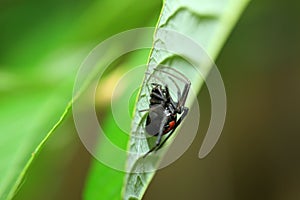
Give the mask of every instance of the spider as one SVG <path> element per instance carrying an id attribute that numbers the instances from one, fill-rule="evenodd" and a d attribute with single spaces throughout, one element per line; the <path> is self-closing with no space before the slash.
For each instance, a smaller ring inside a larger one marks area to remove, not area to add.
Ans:
<path id="1" fill-rule="evenodd" d="M 146 121 L 145 129 L 148 134 L 157 137 L 155 144 L 143 157 L 145 157 L 151 152 L 159 150 L 171 136 L 182 121 L 186 116 L 189 109 L 185 105 L 186 100 L 190 89 L 191 83 L 183 74 L 173 68 L 167 67 L 161 67 L 158 71 L 164 73 L 168 75 L 170 80 L 173 82 L 177 89 L 177 96 L 178 102 L 175 102 L 172 98 L 170 94 L 168 85 L 164 84 L 164 85 L 157 83 L 152 83 L 152 89 L 150 95 L 150 100 L 149 109 L 143 110 L 141 111 L 149 111 Z M 183 91 L 181 92 L 174 78 L 184 83 Z M 162 142 L 162 135 L 168 134 L 166 138 Z M 164 70 L 164 69 L 173 71 L 172 73 Z M 181 114 L 178 120 L 176 116 Z M 179 76 L 173 75 L 178 74 Z"/>

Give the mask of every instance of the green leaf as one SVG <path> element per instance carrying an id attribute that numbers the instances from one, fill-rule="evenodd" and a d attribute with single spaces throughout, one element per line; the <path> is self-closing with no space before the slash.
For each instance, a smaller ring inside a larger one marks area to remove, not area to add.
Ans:
<path id="1" fill-rule="evenodd" d="M 84 192 L 84 199 L 88 200 L 99 199 L 114 199 L 116 200 L 121 198 L 122 188 L 126 173 L 121 171 L 116 170 L 94 159 L 88 175 Z M 123 75 L 134 67 L 143 65 L 149 54 L 149 48 L 144 50 L 136 51 L 129 55 L 129 59 L 121 63 L 114 72 L 110 73 L 106 78 L 110 84 L 99 82 L 99 92 L 101 93 L 104 88 L 110 88 L 107 90 L 113 90 L 114 85 Z M 102 128 L 106 136 L 119 148 L 126 149 L 129 138 L 127 133 L 120 129 L 113 114 L 111 109 L 109 109 L 104 120 L 101 124 L 103 124 Z M 116 104 L 114 105 L 116 110 L 118 110 L 118 115 L 122 118 L 129 131 L 131 119 L 127 115 L 128 107 L 125 105 L 128 105 L 128 98 L 126 97 L 129 87 L 136 86 L 142 82 L 143 71 L 138 71 L 136 74 L 135 79 L 131 79 L 123 83 L 124 87 L 121 91 L 118 92 L 118 96 L 115 100 Z M 110 155 L 113 151 L 112 146 L 108 145 L 100 139 L 97 148 L 98 154 L 105 154 Z M 129 111 L 132 111 L 135 103 L 136 96 L 136 92 L 130 99 L 129 106 Z M 122 157 L 115 155 L 111 155 L 114 159 L 118 159 L 122 164 L 124 167 L 126 163 L 126 156 Z M 113 80 L 114 84 L 111 83 Z"/>
<path id="2" fill-rule="evenodd" d="M 149 61 L 148 72 L 152 75 L 147 75 L 138 100 L 132 128 L 132 136 L 130 139 L 128 163 L 130 173 L 127 175 L 124 188 L 124 199 L 141 199 L 155 172 L 162 158 L 161 155 L 165 153 L 168 147 L 162 149 L 154 156 L 150 158 L 146 157 L 145 159 L 141 157 L 151 148 L 152 141 L 146 138 L 147 134 L 144 132 L 145 114 L 141 114 L 138 110 L 145 109 L 145 97 L 150 95 L 147 87 L 147 78 L 156 73 L 154 69 L 159 67 L 160 64 L 172 67 L 176 67 L 180 66 L 180 71 L 188 76 L 194 88 L 194 91 L 198 91 L 203 83 L 203 80 L 198 78 L 194 70 L 189 63 L 184 61 L 174 53 L 159 48 L 159 45 L 166 47 L 171 46 L 175 43 L 181 41 L 172 40 L 170 32 L 159 31 L 162 28 L 178 32 L 190 38 L 205 49 L 209 56 L 215 59 L 229 34 L 249 0 L 188 0 L 174 1 L 166 0 L 157 27 L 157 31 L 154 40 L 154 46 Z M 204 64 L 202 73 L 205 77 L 209 72 L 212 66 L 208 64 L 206 67 Z M 164 76 L 158 74 L 157 76 L 163 80 Z M 181 55 L 185 55 L 183 51 Z"/>
<path id="3" fill-rule="evenodd" d="M 68 103 L 71 97 L 72 81 L 70 78 L 75 74 L 70 68 L 69 75 L 63 76 L 56 80 L 60 85 L 56 87 L 47 81 L 50 79 L 42 79 L 49 74 L 44 74 L 40 73 L 38 77 L 30 77 L 17 76 L 16 73 L 10 75 L 7 71 L 4 76 L 9 76 L 17 78 L 12 86 L 4 88 L 8 91 L 2 92 L 0 103 L 1 110 L 0 117 L 1 137 L 0 144 L 1 148 L 0 155 L 1 160 L 0 167 L 0 172 L 1 176 L 0 183 L 0 193 L 1 199 L 9 199 L 13 197 L 32 161 L 49 136 L 56 128 L 60 124 L 70 107 Z M 24 85 L 17 86 L 17 82 L 22 79 L 26 80 Z M 33 85 L 38 88 L 30 87 L 30 90 L 26 84 Z M 34 81 L 29 83 L 28 79 Z M 76 56 L 74 51 L 72 56 Z"/>
<path id="4" fill-rule="evenodd" d="M 151 9 L 158 4 L 154 2 L 144 7 L 136 8 L 136 0 L 120 2 L 107 0 L 92 2 L 81 2 L 72 4 L 53 1 L 46 4 L 35 1 L 20 3 L 13 6 L 8 6 L 6 11 L 1 9 L 1 16 L 0 23 L 2 27 L 8 27 L 1 34 L 1 48 L 6 49 L 1 51 L 0 88 L 0 161 L 0 199 L 12 199 L 22 184 L 24 178 L 37 155 L 58 126 L 62 124 L 63 120 L 72 106 L 72 99 L 73 83 L 79 66 L 89 50 L 93 46 L 106 37 L 114 33 L 144 24 L 146 20 L 136 16 L 142 11 L 147 17 L 152 15 Z M 120 19 L 120 13 L 125 13 L 130 6 L 135 10 L 134 14 L 124 15 Z M 119 7 L 114 6 L 117 2 Z"/>

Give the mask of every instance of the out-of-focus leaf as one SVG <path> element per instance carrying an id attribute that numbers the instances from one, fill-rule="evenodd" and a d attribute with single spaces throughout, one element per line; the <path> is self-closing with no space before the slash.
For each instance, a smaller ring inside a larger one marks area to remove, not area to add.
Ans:
<path id="1" fill-rule="evenodd" d="M 78 68 L 90 48 L 109 35 L 131 28 L 143 25 L 146 19 L 137 17 L 140 13 L 152 15 L 151 7 L 143 6 L 138 11 L 136 0 L 120 2 L 108 1 L 103 1 L 71 3 L 51 2 L 46 4 L 36 1 L 24 2 L 14 5 L 7 4 L 6 10 L 1 10 L 0 22 L 2 27 L 6 27 L 2 31 L 0 56 L 1 60 L 0 81 L 0 157 L 0 199 L 11 199 L 17 191 L 32 162 L 49 137 L 61 123 L 71 106 L 73 83 Z M 131 15 L 122 15 L 131 8 L 136 11 Z M 150 4 L 155 7 L 155 3 Z"/>
<path id="2" fill-rule="evenodd" d="M 58 85 L 48 83 L 46 79 L 31 79 L 35 81 L 29 85 L 36 85 L 35 88 L 31 87 L 29 89 L 26 85 L 18 87 L 4 88 L 8 91 L 2 92 L 0 103 L 1 110 L 0 117 L 1 137 L 0 144 L 1 148 L 0 155 L 1 160 L 0 167 L 0 172 L 1 176 L 0 183 L 0 193 L 1 199 L 8 199 L 12 198 L 28 168 L 41 147 L 49 136 L 56 128 L 60 124 L 70 107 L 68 104 L 71 98 L 72 82 L 72 75 L 75 76 L 74 67 L 67 76 L 63 76 L 57 80 Z M 80 56 L 71 60 L 74 62 L 79 61 Z M 25 77 L 20 75 L 19 78 L 24 79 L 28 82 Z M 46 74 L 40 74 L 42 78 Z M 76 56 L 75 51 L 73 55 Z M 16 74 L 11 75 L 15 76 Z"/>

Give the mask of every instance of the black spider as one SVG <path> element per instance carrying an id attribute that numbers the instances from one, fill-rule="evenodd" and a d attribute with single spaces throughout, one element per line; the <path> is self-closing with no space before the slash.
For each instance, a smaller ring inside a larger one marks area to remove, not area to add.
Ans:
<path id="1" fill-rule="evenodd" d="M 157 83 L 152 83 L 152 89 L 150 95 L 150 102 L 148 111 L 149 111 L 146 121 L 146 126 L 145 126 L 147 133 L 153 136 L 158 136 L 154 147 L 153 147 L 143 156 L 145 157 L 151 152 L 159 150 L 171 136 L 187 114 L 189 109 L 185 105 L 186 100 L 188 95 L 191 84 L 187 77 L 186 77 L 181 73 L 173 68 L 165 67 L 161 67 L 158 71 L 167 74 L 172 81 L 175 85 L 177 89 L 177 96 L 178 102 L 175 102 L 170 95 L 168 86 L 166 84 L 162 85 Z M 181 92 L 177 83 L 175 83 L 179 81 L 184 83 L 183 91 Z M 169 133 L 169 134 L 162 142 L 162 135 Z M 182 114 L 178 120 L 177 118 L 177 114 Z M 167 71 L 164 70 L 172 70 L 172 73 Z M 177 81 L 173 80 L 177 78 Z M 174 75 L 176 74 L 181 76 Z"/>

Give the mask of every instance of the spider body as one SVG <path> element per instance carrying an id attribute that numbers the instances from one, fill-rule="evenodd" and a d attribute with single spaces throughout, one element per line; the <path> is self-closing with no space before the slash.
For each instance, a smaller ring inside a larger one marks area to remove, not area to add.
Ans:
<path id="1" fill-rule="evenodd" d="M 177 90 L 177 96 L 178 102 L 175 102 L 172 98 L 169 91 L 169 87 L 167 85 L 163 85 L 156 83 L 152 83 L 152 89 L 150 93 L 150 98 L 149 109 L 147 109 L 149 112 L 147 117 L 146 122 L 145 128 L 147 133 L 153 136 L 156 136 L 157 138 L 155 146 L 150 149 L 144 156 L 144 157 L 153 151 L 156 151 L 161 148 L 173 133 L 184 118 L 188 114 L 188 109 L 185 105 L 186 100 L 191 84 L 189 80 L 182 74 L 176 70 L 168 67 L 179 75 L 179 77 L 167 71 L 165 71 L 166 67 L 165 67 L 159 71 L 166 74 L 167 74 L 176 86 Z M 181 81 L 184 83 L 184 87 L 182 93 L 179 89 L 179 87 L 174 79 L 179 79 L 176 81 Z M 162 142 L 162 135 L 168 134 L 166 138 Z M 181 115 L 178 119 L 177 115 Z"/>
<path id="2" fill-rule="evenodd" d="M 166 95 L 168 90 L 167 89 L 163 89 L 161 85 L 159 84 L 155 84 L 155 86 L 152 90 L 150 96 L 150 107 L 146 122 L 146 129 L 147 133 L 154 136 L 158 136 L 161 127 L 161 123 L 164 119 L 164 124 L 162 132 L 163 135 L 166 134 L 175 127 L 176 122 L 177 118 L 177 114 L 173 114 L 174 109 L 170 103 L 169 100 Z"/>

